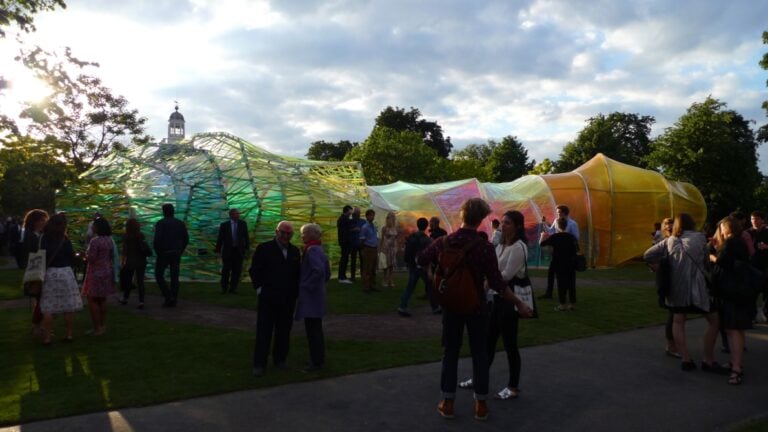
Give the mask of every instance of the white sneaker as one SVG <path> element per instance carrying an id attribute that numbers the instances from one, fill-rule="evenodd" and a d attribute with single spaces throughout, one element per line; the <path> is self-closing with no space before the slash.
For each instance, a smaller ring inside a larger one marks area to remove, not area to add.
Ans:
<path id="1" fill-rule="evenodd" d="M 353 282 L 351 280 L 347 279 L 342 279 L 338 281 L 339 283 L 346 284 L 352 284 Z"/>

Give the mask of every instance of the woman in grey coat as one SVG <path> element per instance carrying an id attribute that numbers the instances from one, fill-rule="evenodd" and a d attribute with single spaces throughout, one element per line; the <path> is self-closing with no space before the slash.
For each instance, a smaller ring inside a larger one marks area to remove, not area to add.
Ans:
<path id="1" fill-rule="evenodd" d="M 310 355 L 310 364 L 303 370 L 307 372 L 316 371 L 323 366 L 325 358 L 322 318 L 325 314 L 326 306 L 326 285 L 330 278 L 330 265 L 321 245 L 321 230 L 318 224 L 306 224 L 301 227 L 301 237 L 304 244 L 304 251 L 301 265 L 298 300 L 295 317 L 296 321 L 304 319 L 305 329 L 308 340 Z"/>
<path id="2" fill-rule="evenodd" d="M 671 288 L 665 302 L 667 306 L 673 314 L 673 335 L 678 351 L 682 358 L 681 368 L 685 371 L 691 371 L 697 369 L 688 352 L 685 330 L 686 315 L 690 313 L 703 314 L 709 324 L 704 337 L 704 360 L 701 365 L 703 370 L 718 372 L 720 368 L 714 359 L 714 349 L 719 327 L 717 311 L 713 309 L 704 274 L 704 267 L 708 259 L 707 241 L 704 235 L 697 231 L 692 217 L 686 213 L 680 213 L 675 217 L 671 236 L 654 245 L 645 252 L 644 260 L 652 264 L 657 263 L 663 259 L 669 259 L 671 270 Z"/>

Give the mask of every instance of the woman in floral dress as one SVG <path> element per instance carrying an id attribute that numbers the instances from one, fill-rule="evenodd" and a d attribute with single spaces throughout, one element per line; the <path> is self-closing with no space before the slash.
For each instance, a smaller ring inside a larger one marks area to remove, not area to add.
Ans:
<path id="1" fill-rule="evenodd" d="M 392 279 L 394 269 L 396 261 L 397 244 L 398 238 L 398 232 L 395 215 L 393 212 L 388 212 L 386 218 L 385 226 L 381 230 L 381 235 L 380 252 L 384 254 L 386 258 L 386 266 L 383 266 L 384 270 L 384 274 L 383 279 L 387 287 L 392 288 L 394 287 Z"/>
<path id="2" fill-rule="evenodd" d="M 66 217 L 62 214 L 56 214 L 49 219 L 45 226 L 41 244 L 41 248 L 46 250 L 47 263 L 46 274 L 40 297 L 40 308 L 43 315 L 43 326 L 42 343 L 48 346 L 51 342 L 52 320 L 54 314 L 63 314 L 66 325 L 65 342 L 71 342 L 74 317 L 75 312 L 81 310 L 83 306 L 82 301 L 72 267 L 74 256 L 74 250 L 71 243 L 66 234 Z"/>
<path id="3" fill-rule="evenodd" d="M 107 297 L 115 292 L 116 278 L 114 267 L 117 258 L 113 241 L 111 237 L 111 228 L 107 220 L 103 218 L 97 218 L 92 225 L 96 236 L 90 241 L 86 253 L 88 265 L 83 287 L 83 294 L 88 298 L 88 306 L 93 326 L 86 334 L 93 335 L 103 335 L 106 330 L 105 321 L 107 305 L 106 301 Z"/>

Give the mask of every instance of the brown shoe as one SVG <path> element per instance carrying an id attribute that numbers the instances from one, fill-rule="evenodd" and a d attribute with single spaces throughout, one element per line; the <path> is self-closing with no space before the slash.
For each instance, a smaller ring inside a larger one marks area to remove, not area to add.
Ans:
<path id="1" fill-rule="evenodd" d="M 454 399 L 444 399 L 438 404 L 437 409 L 441 416 L 446 419 L 454 419 Z"/>
<path id="2" fill-rule="evenodd" d="M 475 400 L 474 405 L 474 419 L 484 421 L 488 419 L 489 412 L 486 401 L 484 400 Z"/>

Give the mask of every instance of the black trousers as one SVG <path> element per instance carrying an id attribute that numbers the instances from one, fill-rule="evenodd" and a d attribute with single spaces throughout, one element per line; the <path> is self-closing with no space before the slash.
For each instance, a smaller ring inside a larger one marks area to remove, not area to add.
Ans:
<path id="1" fill-rule="evenodd" d="M 501 337 L 506 352 L 509 371 L 508 387 L 517 388 L 519 384 L 521 365 L 521 359 L 518 347 L 518 331 L 519 315 L 512 304 L 498 296 L 495 296 L 489 319 L 487 346 L 489 369 L 495 357 L 497 341 Z"/>
<path id="2" fill-rule="evenodd" d="M 551 261 L 548 269 L 547 280 L 547 285 L 545 295 L 552 298 L 554 286 L 555 280 L 555 269 L 552 264 Z"/>
<path id="3" fill-rule="evenodd" d="M 576 303 L 576 294 L 575 290 L 576 286 L 576 274 L 574 266 L 569 268 L 559 268 L 555 269 L 557 281 L 559 302 L 563 304 L 567 303 L 566 299 L 572 304 Z"/>
<path id="4" fill-rule="evenodd" d="M 355 275 L 357 267 L 358 257 L 360 262 L 361 276 L 362 274 L 362 255 L 361 248 L 354 247 L 350 247 L 350 252 L 351 256 L 350 263 L 350 275 L 349 279 L 353 281 L 355 280 Z"/>
<path id="5" fill-rule="evenodd" d="M 144 303 L 145 289 L 144 281 L 146 266 L 136 267 L 131 267 L 125 266 L 120 271 L 120 285 L 123 292 L 123 299 L 127 300 L 133 287 L 133 279 L 135 274 L 136 282 L 138 288 L 139 302 Z"/>
<path id="6" fill-rule="evenodd" d="M 257 310 L 256 339 L 254 353 L 254 367 L 265 367 L 267 363 L 270 347 L 272 347 L 273 362 L 277 365 L 285 364 L 289 350 L 290 334 L 293 320 L 294 306 L 293 302 L 283 303 L 277 303 L 263 300 L 259 298 Z M 274 345 L 271 343 L 274 335 Z"/>
<path id="7" fill-rule="evenodd" d="M 179 287 L 179 276 L 181 256 L 181 252 L 165 252 L 158 254 L 156 259 L 155 276 L 156 281 L 167 303 L 176 303 L 178 297 Z M 165 271 L 170 267 L 170 290 L 165 279 Z"/>
<path id="8" fill-rule="evenodd" d="M 226 255 L 222 253 L 221 286 L 223 292 L 236 292 L 241 276 L 244 257 L 238 248 L 232 248 Z"/>
<path id="9" fill-rule="evenodd" d="M 338 270 L 338 280 L 343 280 L 347 278 L 346 275 L 347 266 L 349 261 L 350 256 L 351 248 L 348 244 L 341 244 L 340 247 L 341 252 L 340 253 L 340 258 Z M 354 275 L 354 269 L 353 272 Z"/>
<path id="10" fill-rule="evenodd" d="M 315 366 L 323 366 L 325 359 L 324 336 L 322 324 L 322 318 L 304 318 L 305 332 L 307 337 L 311 364 Z"/>

